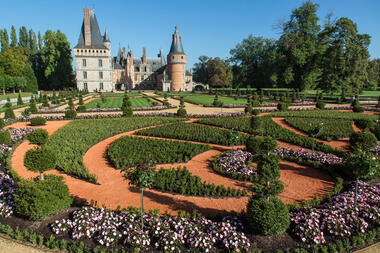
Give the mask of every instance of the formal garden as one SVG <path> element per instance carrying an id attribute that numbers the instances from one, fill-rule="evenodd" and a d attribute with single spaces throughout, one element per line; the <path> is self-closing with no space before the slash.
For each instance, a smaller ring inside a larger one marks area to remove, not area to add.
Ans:
<path id="1" fill-rule="evenodd" d="M 40 246 L 72 252 L 192 252 L 349 252 L 380 241 L 380 191 L 378 161 L 380 130 L 376 106 L 361 105 L 357 102 L 343 104 L 344 108 L 317 107 L 328 101 L 318 95 L 315 99 L 301 100 L 304 106 L 287 107 L 293 102 L 285 92 L 282 96 L 264 94 L 262 98 L 256 93 L 244 95 L 202 94 L 157 94 L 133 93 L 129 94 L 75 93 L 57 93 L 32 98 L 21 116 L 14 116 L 12 105 L 7 105 L 4 119 L 0 121 L 1 160 L 0 201 L 0 231 L 14 238 Z M 211 114 L 195 114 L 186 110 L 187 101 L 199 103 L 200 96 L 218 100 L 225 96 L 227 103 L 245 104 L 238 112 Z M 180 100 L 175 112 L 168 112 L 169 108 L 141 115 L 136 107 L 154 106 L 152 99 L 163 104 Z M 84 108 L 119 108 L 115 113 L 99 112 L 88 113 Z M 60 104 L 62 110 L 55 113 L 42 109 Z M 266 103 L 274 105 L 274 109 L 268 110 L 268 106 L 259 106 Z M 364 112 L 355 112 L 355 106 L 362 108 Z"/>

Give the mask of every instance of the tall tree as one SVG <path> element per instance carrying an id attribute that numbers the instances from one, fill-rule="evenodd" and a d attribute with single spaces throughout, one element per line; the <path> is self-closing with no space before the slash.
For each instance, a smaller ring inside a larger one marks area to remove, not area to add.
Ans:
<path id="1" fill-rule="evenodd" d="M 30 47 L 29 46 L 29 39 L 28 32 L 25 26 L 21 26 L 23 27 L 20 27 L 19 32 L 19 46 L 23 47 L 24 48 Z"/>
<path id="2" fill-rule="evenodd" d="M 28 43 L 29 49 L 32 54 L 36 53 L 37 49 L 37 40 L 35 32 L 34 33 L 33 29 L 30 29 L 29 32 L 29 39 Z"/>
<path id="3" fill-rule="evenodd" d="M 227 71 L 227 67 L 223 61 L 217 57 L 213 59 L 211 57 L 207 62 L 208 83 L 211 87 L 223 87 L 227 86 L 231 83 L 230 82 Z"/>
<path id="4" fill-rule="evenodd" d="M 284 86 L 302 90 L 309 88 L 313 88 L 319 79 L 320 71 L 317 64 L 317 60 L 319 55 L 319 49 L 317 41 L 317 37 L 321 27 L 317 23 L 319 19 L 316 13 L 319 5 L 315 4 L 310 1 L 307 1 L 300 7 L 292 11 L 289 21 L 283 24 L 283 33 L 278 42 L 279 49 L 279 80 L 282 84 Z"/>
<path id="5" fill-rule="evenodd" d="M 367 67 L 369 55 L 368 51 L 368 47 L 370 43 L 370 36 L 366 34 L 360 34 L 358 33 L 356 24 L 351 20 L 347 18 L 340 18 L 335 24 L 326 26 L 320 35 L 322 44 L 325 49 L 321 59 L 322 73 L 320 87 L 326 90 L 338 91 L 343 89 L 346 91 L 352 92 L 355 94 L 359 94 L 361 88 L 365 85 L 367 78 Z"/>
<path id="6" fill-rule="evenodd" d="M 7 30 L 5 28 L 1 30 L 0 31 L 0 39 L 1 47 L 1 51 L 5 51 L 9 46 L 9 38 Z"/>
<path id="7" fill-rule="evenodd" d="M 40 70 L 44 75 L 44 80 L 39 80 L 39 84 L 41 84 L 43 89 L 58 90 L 64 87 L 74 87 L 74 77 L 72 65 L 72 59 L 70 45 L 65 35 L 59 31 L 56 32 L 49 30 L 44 34 L 44 47 L 40 51 L 41 63 Z"/>
<path id="8" fill-rule="evenodd" d="M 230 61 L 234 63 L 234 78 L 235 86 L 271 87 L 275 85 L 276 77 L 276 58 L 277 54 L 276 49 L 276 42 L 273 40 L 260 37 L 254 37 L 251 35 L 246 39 L 245 39 L 230 51 L 231 56 Z"/>
<path id="9" fill-rule="evenodd" d="M 17 39 L 16 30 L 14 26 L 12 24 L 11 31 L 11 42 L 10 46 L 12 47 L 16 47 L 17 45 Z"/>
<path id="10" fill-rule="evenodd" d="M 365 88 L 369 89 L 374 90 L 379 86 L 380 86 L 380 59 L 373 59 L 375 60 L 371 60 L 368 62 L 367 71 L 367 76 L 368 80 L 364 87 Z"/>
<path id="11" fill-rule="evenodd" d="M 27 57 L 24 53 L 24 51 L 20 48 L 16 47 L 14 48 L 10 48 L 0 53 L 0 73 L 3 73 L 13 77 L 20 76 L 22 76 L 22 71 L 27 61 Z"/>
<path id="12" fill-rule="evenodd" d="M 209 59 L 209 57 L 205 56 L 201 56 L 197 59 L 200 61 L 194 64 L 193 73 L 193 80 L 196 82 L 204 83 L 208 83 L 208 81 L 207 62 Z"/>
<path id="13" fill-rule="evenodd" d="M 43 44 L 41 34 L 39 30 L 38 33 L 38 50 L 42 50 L 43 46 Z"/>

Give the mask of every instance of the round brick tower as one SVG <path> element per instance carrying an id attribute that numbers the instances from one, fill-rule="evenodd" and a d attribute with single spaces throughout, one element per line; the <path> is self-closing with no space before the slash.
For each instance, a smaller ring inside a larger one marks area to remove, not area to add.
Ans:
<path id="1" fill-rule="evenodd" d="M 181 37 L 178 32 L 178 28 L 176 25 L 175 29 L 175 33 L 173 34 L 171 48 L 169 53 L 167 57 L 167 67 L 169 79 L 171 80 L 171 90 L 174 91 L 180 91 L 180 90 L 184 91 L 185 87 L 185 83 L 186 65 L 187 59 L 183 49 Z"/>

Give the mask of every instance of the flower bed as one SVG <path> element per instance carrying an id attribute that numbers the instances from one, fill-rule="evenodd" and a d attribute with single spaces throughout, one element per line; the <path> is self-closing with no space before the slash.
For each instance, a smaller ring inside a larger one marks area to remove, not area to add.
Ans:
<path id="1" fill-rule="evenodd" d="M 291 157 L 289 158 L 296 159 L 300 159 L 311 160 L 327 165 L 339 165 L 343 163 L 343 158 L 337 156 L 333 154 L 327 154 L 319 151 L 309 152 L 303 149 L 280 148 L 279 148 L 278 148 L 273 151 L 282 158 Z"/>
<path id="2" fill-rule="evenodd" d="M 4 217 L 6 218 L 13 214 L 14 207 L 14 201 L 13 194 L 15 191 L 16 184 L 14 180 L 8 175 L 3 173 L 4 172 L 0 172 L 0 217 Z M 4 149 L 4 147 L 1 148 Z"/>
<path id="3" fill-rule="evenodd" d="M 150 214 L 144 215 L 144 233 L 141 229 L 141 217 L 131 211 L 120 212 L 94 208 L 90 207 L 85 207 L 72 213 L 72 218 L 68 219 L 58 220 L 51 225 L 52 231 L 57 235 L 69 234 L 74 240 L 91 239 L 97 243 L 108 247 L 117 244 L 123 244 L 130 249 L 152 250 L 153 248 L 167 252 L 179 251 L 185 247 L 193 251 L 206 252 L 219 248 L 229 251 L 241 252 L 243 251 L 247 252 L 251 246 L 250 241 L 242 231 L 242 223 L 233 217 L 226 217 L 220 222 L 215 222 L 203 217 L 199 218 L 185 218 L 170 216 L 165 216 L 161 217 Z"/>
<path id="4" fill-rule="evenodd" d="M 219 174 L 236 179 L 246 181 L 254 181 L 256 177 L 257 173 L 256 168 L 249 163 L 253 155 L 249 152 L 241 150 L 237 150 L 233 152 L 229 151 L 225 152 L 217 156 L 212 164 L 213 169 Z"/>
<path id="5" fill-rule="evenodd" d="M 177 107 L 172 105 L 168 107 L 166 106 L 150 106 L 136 107 L 132 107 L 132 110 L 135 111 L 142 111 L 159 110 L 163 110 L 167 109 L 176 108 Z M 86 108 L 86 111 L 84 112 L 109 112 L 120 111 L 122 110 L 118 107 L 114 107 L 116 108 Z M 46 108 L 42 108 L 37 110 L 37 113 L 42 113 L 40 114 L 49 113 L 64 113 L 69 109 L 54 109 Z"/>
<path id="6" fill-rule="evenodd" d="M 332 197 L 329 201 L 318 207 L 305 207 L 290 213 L 292 225 L 292 231 L 297 238 L 306 243 L 318 244 L 322 244 L 326 243 L 326 236 L 332 236 L 338 238 L 350 237 L 356 234 L 360 234 L 364 233 L 369 229 L 380 225 L 380 211 L 379 207 L 380 199 L 380 184 L 376 184 L 372 186 L 360 180 L 358 189 L 357 210 L 354 209 L 354 200 L 355 186 L 353 183 L 347 191 Z"/>
<path id="7" fill-rule="evenodd" d="M 10 133 L 13 144 L 14 143 L 18 141 L 23 139 L 23 138 L 34 130 L 34 128 L 9 128 L 8 130 Z"/>

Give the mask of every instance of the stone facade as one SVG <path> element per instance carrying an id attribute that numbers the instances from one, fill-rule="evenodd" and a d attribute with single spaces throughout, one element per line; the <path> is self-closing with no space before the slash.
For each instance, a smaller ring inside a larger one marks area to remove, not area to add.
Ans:
<path id="1" fill-rule="evenodd" d="M 191 91 L 193 87 L 191 72 L 186 71 L 186 65 L 187 59 L 183 49 L 181 35 L 180 37 L 176 26 L 172 39 L 172 44 L 166 61 L 162 50 L 158 53 L 157 57 L 147 57 L 145 47 L 143 47 L 143 52 L 142 57 L 134 57 L 132 50 L 119 49 L 116 57 L 111 57 L 111 46 L 107 31 L 101 36 L 97 20 L 94 12 L 85 7 L 84 12 L 84 18 L 78 43 L 74 48 L 76 71 L 77 88 L 81 90 L 85 89 L 91 92 L 96 91 L 109 91 L 130 89 L 151 90 Z"/>

